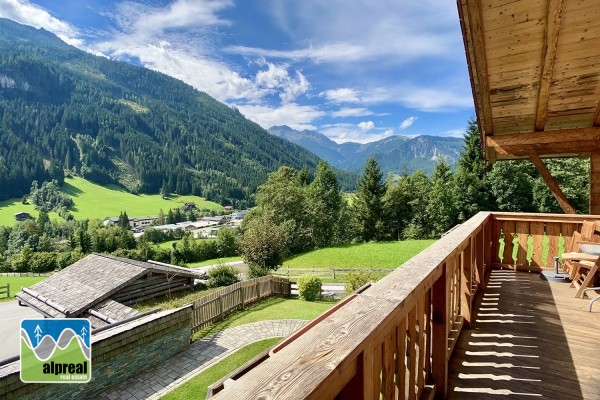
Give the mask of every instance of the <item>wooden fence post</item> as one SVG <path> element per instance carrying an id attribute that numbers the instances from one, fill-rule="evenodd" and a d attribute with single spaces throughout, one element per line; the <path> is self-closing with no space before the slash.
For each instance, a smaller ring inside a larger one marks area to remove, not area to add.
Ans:
<path id="1" fill-rule="evenodd" d="M 11 298 L 10 297 L 10 283 L 8 283 L 7 286 L 7 297 Z"/>

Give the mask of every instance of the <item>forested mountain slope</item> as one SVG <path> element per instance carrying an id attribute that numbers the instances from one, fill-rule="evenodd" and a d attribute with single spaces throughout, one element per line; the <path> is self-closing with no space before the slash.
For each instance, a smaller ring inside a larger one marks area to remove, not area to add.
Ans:
<path id="1" fill-rule="evenodd" d="M 384 173 L 412 173 L 421 169 L 428 173 L 432 173 L 438 160 L 443 157 L 451 167 L 455 167 L 464 142 L 463 138 L 430 136 L 424 136 L 411 137 L 396 135 L 373 142 L 364 144 L 351 142 L 339 144 L 331 140 L 321 133 L 314 131 L 298 131 L 286 126 L 273 126 L 268 131 L 275 136 L 284 138 L 307 149 L 337 168 L 355 172 L 361 172 L 368 158 L 374 156 Z"/>
<path id="2" fill-rule="evenodd" d="M 66 44 L 47 31 L 19 24 L 0 18 L 0 198 L 18 197 L 28 192 L 32 181 L 60 177 L 65 168 L 100 184 L 119 183 L 130 191 L 156 193 L 161 191 L 200 195 L 217 202 L 245 205 L 257 186 L 265 181 L 268 173 L 283 165 L 314 168 L 319 159 L 301 147 L 271 135 L 236 111 L 180 81 L 157 72 L 86 53 Z"/>

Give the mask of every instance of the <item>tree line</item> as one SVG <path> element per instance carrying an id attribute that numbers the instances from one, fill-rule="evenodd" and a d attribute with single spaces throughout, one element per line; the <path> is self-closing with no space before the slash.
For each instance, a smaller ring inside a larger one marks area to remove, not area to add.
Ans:
<path id="1" fill-rule="evenodd" d="M 261 268 L 276 268 L 287 256 L 323 247 L 359 242 L 430 238 L 438 238 L 445 232 L 481 211 L 545 212 L 562 213 L 562 210 L 533 165 L 528 161 L 504 161 L 490 165 L 485 162 L 481 147 L 481 141 L 475 120 L 471 119 L 467 125 L 464 148 L 461 153 L 457 170 L 453 171 L 443 159 L 438 160 L 433 174 L 429 177 L 421 170 L 410 175 L 406 174 L 384 177 L 374 157 L 367 161 L 355 193 L 346 196 L 341 192 L 334 172 L 328 164 L 320 162 L 313 181 L 305 171 L 283 166 L 269 176 L 267 182 L 258 188 L 257 206 L 244 222 L 240 248 L 247 262 L 255 265 L 259 273 Z M 589 165 L 585 160 L 572 158 L 551 160 L 546 164 L 577 212 L 586 213 L 588 208 Z"/>
<path id="2" fill-rule="evenodd" d="M 261 275 L 282 264 L 286 257 L 318 248 L 359 242 L 430 238 L 436 238 L 481 210 L 527 212 L 561 212 L 560 207 L 531 163 L 527 161 L 505 161 L 489 165 L 484 161 L 477 124 L 472 119 L 467 126 L 464 146 L 456 171 L 452 171 L 444 160 L 439 160 L 431 177 L 421 171 L 410 174 L 384 176 L 374 157 L 367 162 L 360 178 L 356 192 L 350 193 L 341 190 L 334 170 L 326 162 L 319 162 L 313 176 L 307 168 L 297 169 L 284 165 L 270 175 L 256 192 L 256 206 L 244 220 L 240 230 L 220 229 L 216 240 L 194 240 L 181 232 L 169 237 L 151 228 L 136 242 L 127 227 L 126 213 L 122 213 L 120 225 L 104 227 L 100 221 L 50 221 L 46 209 L 61 207 L 61 201 L 69 201 L 56 196 L 54 185 L 33 186 L 32 194 L 51 203 L 41 210 L 38 219 L 19 222 L 13 227 L 0 227 L 0 269 L 19 271 L 46 271 L 67 266 L 92 250 L 140 260 L 151 259 L 183 265 L 217 257 L 242 255 L 251 268 L 251 275 Z M 589 165 L 582 159 L 558 159 L 547 162 L 548 167 L 576 210 L 583 213 L 588 209 Z M 175 238 L 183 238 L 174 248 L 158 248 L 153 243 Z M 168 214 L 160 213 L 163 220 L 178 221 L 183 215 L 170 210 Z"/>

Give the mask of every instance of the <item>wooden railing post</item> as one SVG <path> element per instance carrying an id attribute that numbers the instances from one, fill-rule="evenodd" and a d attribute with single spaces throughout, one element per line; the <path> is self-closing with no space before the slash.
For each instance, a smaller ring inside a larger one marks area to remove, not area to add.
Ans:
<path id="1" fill-rule="evenodd" d="M 446 265 L 444 265 L 442 275 L 434 282 L 432 293 L 432 379 L 435 384 L 436 398 L 445 399 L 447 394 L 448 378 L 448 337 L 449 333 L 448 328 L 448 315 L 447 310 L 449 293 L 447 292 L 446 275 Z"/>
<path id="2" fill-rule="evenodd" d="M 460 311 L 463 318 L 463 321 L 467 328 L 470 328 L 472 315 L 471 311 L 472 305 L 472 279 L 473 247 L 473 236 L 470 237 L 469 243 L 461 255 L 462 259 L 460 297 Z"/>

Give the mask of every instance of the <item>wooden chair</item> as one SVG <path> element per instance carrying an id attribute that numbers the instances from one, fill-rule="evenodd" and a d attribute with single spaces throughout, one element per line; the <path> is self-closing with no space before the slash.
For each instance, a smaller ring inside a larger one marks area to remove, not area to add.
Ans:
<path id="1" fill-rule="evenodd" d="M 581 232 L 574 232 L 570 243 L 568 247 L 568 252 L 563 253 L 563 269 L 568 273 L 571 280 L 571 286 L 577 289 L 575 297 L 582 297 L 586 288 L 589 288 L 593 284 L 600 265 L 598 256 L 590 255 L 581 252 L 578 246 L 582 243 L 598 243 L 600 240 L 600 236 L 595 233 L 598 225 L 594 222 L 588 221 L 584 221 L 582 225 Z"/>

